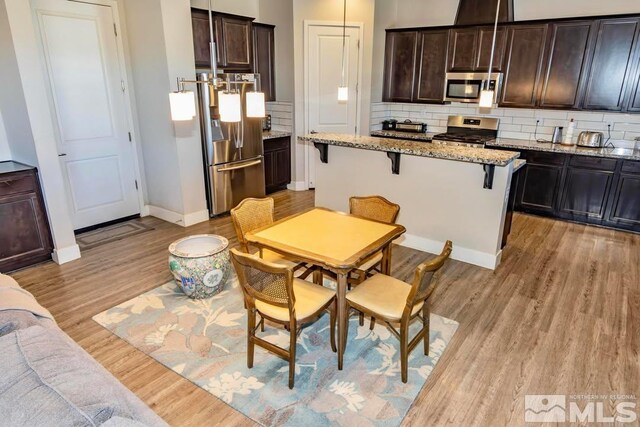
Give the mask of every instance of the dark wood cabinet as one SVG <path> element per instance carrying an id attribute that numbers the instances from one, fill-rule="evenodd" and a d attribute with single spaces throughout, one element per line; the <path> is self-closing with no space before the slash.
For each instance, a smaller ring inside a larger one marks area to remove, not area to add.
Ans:
<path id="1" fill-rule="evenodd" d="M 270 193 L 284 189 L 291 181 L 291 160 L 290 137 L 282 137 L 264 140 L 264 161 L 265 179 L 266 193 Z"/>
<path id="2" fill-rule="evenodd" d="M 545 65 L 544 77 L 538 105 L 544 108 L 577 108 L 580 103 L 586 81 L 585 77 L 590 58 L 591 60 L 593 36 L 595 25 L 592 21 L 571 21 L 567 22 L 549 24 L 549 38 L 547 46 L 547 54 Z"/>
<path id="3" fill-rule="evenodd" d="M 635 46 L 640 28 L 640 18 L 624 18 L 622 19 L 603 19 L 598 22 L 597 33 L 593 57 L 589 73 L 583 105 L 584 109 L 620 111 L 624 109 L 625 93 L 636 79 L 631 73 L 635 68 L 635 57 L 637 53 Z"/>
<path id="4" fill-rule="evenodd" d="M 387 32 L 386 35 L 383 101 L 394 102 L 409 102 L 413 101 L 414 85 L 418 39 L 418 31 L 404 31 L 402 32 Z"/>
<path id="5" fill-rule="evenodd" d="M 476 71 L 488 71 L 491 55 L 491 51 L 493 40 L 493 27 L 482 27 L 478 29 L 477 44 L 477 51 L 474 69 Z M 505 28 L 498 28 L 496 35 L 496 42 L 494 52 L 492 68 L 492 72 L 502 72 L 507 39 L 507 32 Z"/>
<path id="6" fill-rule="evenodd" d="M 630 75 L 635 77 L 631 79 L 633 80 L 630 86 L 631 92 L 629 98 L 628 105 L 625 111 L 634 112 L 640 112 L 640 37 L 637 38 L 636 45 L 636 49 L 635 68 Z"/>
<path id="7" fill-rule="evenodd" d="M 505 71 L 500 106 L 509 107 L 535 107 L 537 103 L 537 98 L 545 49 L 548 24 L 536 24 L 534 25 L 509 26 L 507 36 L 507 49 L 505 59 Z"/>
<path id="8" fill-rule="evenodd" d="M 447 55 L 447 49 L 449 34 L 449 30 L 436 30 L 434 31 L 424 31 L 419 33 L 418 67 L 418 71 L 416 75 L 415 90 L 413 100 L 417 102 L 434 103 L 443 103 L 444 86 L 446 73 Z"/>
<path id="9" fill-rule="evenodd" d="M 238 17 L 229 15 L 217 15 L 220 22 L 221 45 L 222 57 L 219 61 L 221 67 L 238 71 L 251 71 L 253 58 L 252 23 L 253 18 Z"/>
<path id="10" fill-rule="evenodd" d="M 252 18 L 226 14 L 215 12 L 213 16 L 214 37 L 216 44 L 217 65 L 225 70 L 234 71 L 251 71 L 253 66 L 253 55 Z M 191 11 L 194 48 L 196 67 L 210 67 L 209 45 L 210 41 L 210 36 L 208 12 L 204 10 L 192 8 Z"/>
<path id="11" fill-rule="evenodd" d="M 34 264 L 51 258 L 51 254 L 53 247 L 50 231 L 36 169 L 13 162 L 0 162 L 0 272 L 6 272 Z"/>
<path id="12" fill-rule="evenodd" d="M 640 162 L 636 162 L 638 166 L 638 174 L 627 173 L 623 170 L 618 179 L 617 184 L 613 192 L 611 208 L 610 214 L 608 219 L 610 223 L 626 228 L 631 228 L 637 231 L 640 231 L 640 202 L 639 198 L 640 192 Z"/>
<path id="13" fill-rule="evenodd" d="M 561 217 L 572 220 L 578 220 L 596 222 L 604 218 L 617 161 L 613 159 L 595 158 L 584 156 L 572 156 L 566 169 L 560 204 L 558 210 Z"/>
<path id="14" fill-rule="evenodd" d="M 449 60 L 448 71 L 473 71 L 476 64 L 476 58 L 478 39 L 478 32 L 476 27 L 455 29 L 450 30 L 449 47 Z"/>
<path id="15" fill-rule="evenodd" d="M 514 210 L 539 215 L 614 228 L 640 232 L 640 161 L 624 160 L 595 157 L 584 155 L 571 155 L 522 149 L 520 155 L 528 163 L 519 171 L 517 179 L 511 183 L 517 187 L 515 198 Z"/>
<path id="16" fill-rule="evenodd" d="M 253 39 L 253 52 L 254 56 L 253 63 L 255 73 L 259 73 L 262 91 L 264 92 L 266 101 L 276 101 L 275 82 L 275 26 L 266 24 L 252 23 Z"/>

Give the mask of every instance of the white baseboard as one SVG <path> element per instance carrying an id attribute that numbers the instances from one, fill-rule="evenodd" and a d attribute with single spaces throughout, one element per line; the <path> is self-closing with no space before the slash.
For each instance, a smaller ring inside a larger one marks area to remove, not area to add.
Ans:
<path id="1" fill-rule="evenodd" d="M 76 244 L 62 248 L 56 249 L 52 252 L 52 260 L 58 264 L 63 264 L 80 258 L 81 254 L 79 246 Z"/>
<path id="2" fill-rule="evenodd" d="M 184 226 L 186 227 L 203 222 L 208 221 L 210 217 L 209 216 L 209 212 L 206 208 L 205 210 L 184 215 Z"/>
<path id="3" fill-rule="evenodd" d="M 209 220 L 209 215 L 208 210 L 204 210 L 188 214 L 182 214 L 159 207 L 151 205 L 146 205 L 144 210 L 148 211 L 148 214 L 157 218 L 185 227 Z"/>
<path id="4" fill-rule="evenodd" d="M 140 216 L 143 217 L 150 216 L 149 207 L 149 205 L 144 205 L 141 209 Z"/>
<path id="5" fill-rule="evenodd" d="M 288 190 L 299 191 L 303 191 L 308 190 L 308 187 L 305 181 L 292 181 L 291 183 L 287 185 Z"/>
<path id="6" fill-rule="evenodd" d="M 499 265 L 501 258 L 502 252 L 501 250 L 496 254 L 492 254 L 479 251 L 458 246 L 454 243 L 451 258 L 457 260 L 493 270 Z M 436 254 L 440 253 L 445 243 L 444 241 L 438 241 L 408 234 L 405 234 L 394 242 L 399 245 L 426 252 Z"/>

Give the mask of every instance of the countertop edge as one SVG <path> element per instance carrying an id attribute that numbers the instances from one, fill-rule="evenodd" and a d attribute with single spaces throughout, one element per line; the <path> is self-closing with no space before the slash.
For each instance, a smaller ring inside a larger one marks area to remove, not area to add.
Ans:
<path id="1" fill-rule="evenodd" d="M 616 150 L 624 150 L 628 152 L 618 154 L 613 151 L 616 149 L 604 148 L 579 147 L 575 145 L 570 146 L 566 145 L 546 143 L 539 143 L 535 141 L 522 139 L 502 138 L 496 140 L 487 142 L 485 145 L 490 148 L 516 150 L 526 150 L 559 154 L 604 158 L 616 160 L 621 160 L 640 161 L 640 151 L 627 148 L 619 148 Z"/>
<path id="2" fill-rule="evenodd" d="M 377 141 L 374 143 L 341 141 L 319 134 L 317 135 L 310 135 L 298 136 L 298 140 L 367 150 L 371 151 L 390 152 L 421 157 L 433 158 L 467 163 L 498 166 L 503 167 L 507 166 L 520 156 L 520 153 L 516 151 L 500 150 L 475 149 L 466 147 L 454 146 L 430 146 L 430 148 L 435 148 L 435 151 L 411 152 L 411 148 L 416 148 L 419 150 L 426 147 L 418 147 L 414 146 L 409 148 L 395 147 L 392 145 L 398 143 L 423 144 L 414 140 L 401 140 L 388 138 L 374 137 Z M 491 152 L 499 152 L 502 154 L 511 153 L 511 157 L 504 160 L 500 160 L 483 158 L 473 158 L 473 154 L 470 154 L 468 158 L 460 158 L 464 153 L 459 155 L 447 153 L 445 150 L 454 150 L 458 151 L 471 150 L 482 150 L 486 153 Z"/>

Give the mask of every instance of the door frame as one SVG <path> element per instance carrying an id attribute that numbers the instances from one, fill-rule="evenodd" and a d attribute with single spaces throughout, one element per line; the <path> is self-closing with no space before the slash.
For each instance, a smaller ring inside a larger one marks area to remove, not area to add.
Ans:
<path id="1" fill-rule="evenodd" d="M 309 35 L 310 27 L 343 27 L 343 22 L 337 21 L 304 20 L 303 43 L 303 53 L 304 75 L 303 88 L 304 86 L 304 106 L 309 105 L 309 53 L 308 44 L 310 40 Z M 364 39 L 364 24 L 361 22 L 346 21 L 346 27 L 358 29 L 359 44 L 358 55 L 357 89 L 356 102 L 356 122 L 357 130 L 356 135 L 360 135 L 361 131 L 361 122 L 362 102 L 361 87 L 362 89 L 364 51 L 363 47 Z M 310 177 L 309 171 L 310 157 L 313 153 L 310 149 L 311 144 L 307 141 L 304 145 L 304 177 L 306 188 L 309 189 Z M 303 134 L 309 134 L 309 117 L 308 108 L 305 108 Z"/>
<path id="2" fill-rule="evenodd" d="M 137 193 L 139 212 L 140 216 L 148 216 L 148 211 L 144 199 L 144 190 L 146 183 L 144 180 L 140 165 L 139 149 L 141 149 L 136 130 L 137 128 L 137 117 L 134 116 L 134 111 L 132 105 L 132 97 L 133 93 L 132 86 L 129 81 L 128 69 L 129 63 L 125 54 L 124 44 L 123 40 L 125 33 L 120 21 L 120 13 L 117 0 L 60 0 L 60 2 L 67 2 L 88 4 L 98 6 L 105 6 L 110 7 L 112 16 L 117 32 L 116 43 L 119 66 L 119 70 L 121 78 L 124 83 L 124 104 L 126 120 L 131 138 L 131 147 L 133 154 L 133 165 L 134 169 L 133 173 L 138 184 Z M 47 97 L 50 107 L 51 118 L 54 124 L 55 135 L 58 151 L 61 143 L 60 129 L 57 118 L 55 116 L 55 105 L 53 104 L 51 84 L 49 80 L 49 71 L 41 50 L 40 41 L 38 41 L 39 51 L 39 56 L 45 75 L 46 83 L 49 93 Z M 68 177 L 65 176 L 65 190 L 68 204 L 70 195 L 69 188 Z M 38 26 L 34 19 L 33 24 L 39 35 L 41 30 Z M 33 14 L 33 8 L 30 4 L 31 10 Z"/>

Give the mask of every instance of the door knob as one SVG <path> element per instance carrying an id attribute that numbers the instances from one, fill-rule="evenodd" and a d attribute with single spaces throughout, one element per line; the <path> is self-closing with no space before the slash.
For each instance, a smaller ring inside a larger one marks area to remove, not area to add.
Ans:
<path id="1" fill-rule="evenodd" d="M 66 153 L 63 153 L 58 155 L 59 157 L 63 157 L 67 155 Z"/>
<path id="2" fill-rule="evenodd" d="M 317 134 L 318 132 L 314 130 L 312 130 L 311 129 L 310 134 Z"/>

